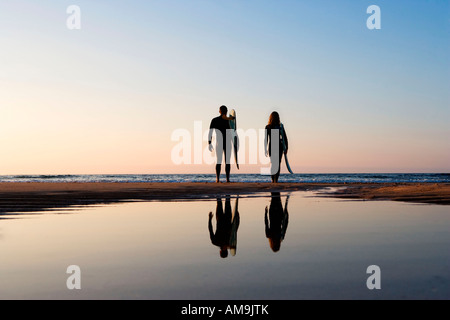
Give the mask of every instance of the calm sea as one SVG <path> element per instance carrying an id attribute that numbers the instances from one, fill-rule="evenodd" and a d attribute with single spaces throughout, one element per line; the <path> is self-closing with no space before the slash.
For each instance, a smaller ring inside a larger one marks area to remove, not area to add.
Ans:
<path id="1" fill-rule="evenodd" d="M 116 182 L 123 183 L 146 182 L 215 182 L 215 175 L 211 174 L 144 174 L 132 175 L 128 174 L 126 175 L 0 175 L 0 182 L 101 182 Z M 390 173 L 386 174 L 378 173 L 340 174 L 285 174 L 280 177 L 280 182 L 326 183 L 408 183 L 412 182 L 417 183 L 441 183 L 450 182 L 450 173 Z M 270 177 L 258 174 L 232 174 L 232 182 L 270 182 Z"/>

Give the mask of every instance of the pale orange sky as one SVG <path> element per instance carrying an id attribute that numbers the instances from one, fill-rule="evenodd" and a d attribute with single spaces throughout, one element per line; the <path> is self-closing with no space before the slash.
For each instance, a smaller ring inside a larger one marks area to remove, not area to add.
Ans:
<path id="1" fill-rule="evenodd" d="M 68 30 L 65 23 L 67 3 L 43 2 L 39 5 L 18 0 L 0 8 L 0 25 L 2 44 L 0 55 L 0 174 L 7 174 L 202 173 L 214 171 L 212 165 L 174 165 L 170 153 L 177 143 L 170 140 L 174 130 L 185 129 L 193 133 L 194 121 L 201 121 L 205 131 L 221 104 L 237 110 L 238 127 L 247 130 L 264 128 L 270 112 L 278 110 L 290 138 L 289 158 L 294 172 L 450 172 L 450 111 L 448 18 L 439 4 L 423 7 L 417 3 L 406 8 L 385 2 L 385 16 L 390 24 L 380 30 L 370 31 L 365 26 L 366 12 L 356 19 L 359 8 L 354 4 L 333 8 L 336 15 L 322 19 L 323 8 L 314 2 L 278 5 L 275 17 L 271 3 L 263 3 L 256 9 L 245 3 L 239 12 L 230 4 L 216 2 L 203 7 L 180 2 L 176 8 L 163 3 L 135 3 L 131 6 L 80 1 L 83 17 L 81 30 Z M 240 172 L 259 172 L 261 165 L 244 165 Z"/>

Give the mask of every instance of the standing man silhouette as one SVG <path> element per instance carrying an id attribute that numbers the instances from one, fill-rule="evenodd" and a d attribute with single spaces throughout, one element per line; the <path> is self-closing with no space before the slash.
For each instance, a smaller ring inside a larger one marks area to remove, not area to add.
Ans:
<path id="1" fill-rule="evenodd" d="M 229 121 L 235 118 L 233 117 L 227 117 L 228 108 L 224 105 L 219 108 L 220 115 L 212 119 L 209 132 L 208 139 L 209 149 L 211 152 L 215 149 L 212 144 L 212 136 L 214 131 L 216 134 L 216 157 L 217 159 L 215 171 L 216 171 L 216 182 L 219 183 L 220 179 L 221 168 L 223 160 L 223 155 L 225 155 L 225 167 L 226 179 L 227 183 L 230 182 L 230 175 L 231 167 L 230 163 L 232 142 L 231 139 L 231 134 L 230 130 L 227 136 L 227 130 L 231 129 Z"/>

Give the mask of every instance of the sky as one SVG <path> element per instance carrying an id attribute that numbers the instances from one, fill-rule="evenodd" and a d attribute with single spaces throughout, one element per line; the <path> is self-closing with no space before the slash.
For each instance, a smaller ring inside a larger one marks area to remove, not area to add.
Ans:
<path id="1" fill-rule="evenodd" d="M 190 133 L 193 160 L 196 122 L 204 132 L 222 104 L 236 110 L 238 127 L 246 132 L 263 130 L 272 111 L 278 111 L 290 139 L 289 160 L 296 173 L 359 172 L 450 172 L 450 1 L 312 0 L 227 0 L 174 0 L 156 1 L 80 0 L 42 1 L 0 0 L 0 175 L 20 174 L 131 174 L 174 173 L 214 173 L 213 165 L 208 162 L 176 164 L 172 152 L 181 142 L 173 138 L 174 132 Z M 371 15 L 366 9 L 371 5 L 379 5 L 381 29 L 368 29 L 366 22 Z M 71 4 L 80 8 L 80 29 L 69 29 L 66 22 L 73 17 L 66 10 Z M 242 158 L 241 173 L 260 172 L 261 163 L 249 164 L 245 152 L 250 152 L 248 142 Z M 203 140 L 202 150 L 208 145 Z"/>

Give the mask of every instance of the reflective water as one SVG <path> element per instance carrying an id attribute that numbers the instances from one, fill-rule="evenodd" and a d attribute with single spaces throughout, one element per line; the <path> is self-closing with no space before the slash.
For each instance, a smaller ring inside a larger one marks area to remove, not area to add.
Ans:
<path id="1" fill-rule="evenodd" d="M 7 216 L 0 220 L 0 299 L 397 299 L 450 299 L 450 214 L 447 206 L 410 204 L 394 202 L 341 201 L 314 197 L 312 193 L 298 192 L 290 194 L 268 194 L 264 197 L 248 198 L 226 197 L 209 201 L 167 202 L 139 202 L 100 207 L 92 207 L 73 213 Z M 78 265 L 81 270 L 81 290 L 68 290 L 65 283 L 70 275 L 65 272 L 69 265 Z M 369 265 L 378 265 L 381 270 L 381 290 L 369 290 L 365 284 L 369 276 L 366 272 Z"/>

